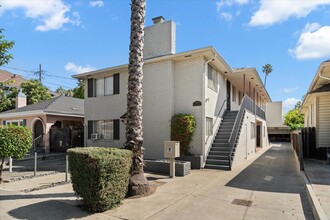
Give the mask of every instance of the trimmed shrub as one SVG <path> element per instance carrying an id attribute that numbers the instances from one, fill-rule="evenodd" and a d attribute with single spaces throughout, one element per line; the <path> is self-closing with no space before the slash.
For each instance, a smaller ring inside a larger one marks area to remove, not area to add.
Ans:
<path id="1" fill-rule="evenodd" d="M 74 190 L 77 195 L 83 198 L 85 204 L 90 211 L 95 212 L 99 212 L 107 210 L 119 204 L 124 198 L 127 192 L 130 178 L 130 171 L 132 160 L 132 152 L 128 150 L 113 148 L 87 147 L 83 148 L 68 149 L 68 153 L 72 184 Z"/>
<path id="2" fill-rule="evenodd" d="M 3 166 L 5 159 L 6 158 L 11 157 L 14 159 L 19 159 L 25 156 L 25 155 L 29 150 L 32 146 L 32 133 L 30 128 L 21 126 L 10 125 L 8 126 L 0 126 L 0 161 L 1 159 L 0 166 L 0 183 L 2 182 L 2 178 L 1 178 Z"/>
<path id="3" fill-rule="evenodd" d="M 180 141 L 180 152 L 184 154 L 188 154 L 189 152 L 189 145 L 192 140 L 196 125 L 195 118 L 193 115 L 189 114 L 181 114 L 181 113 L 173 116 L 171 122 L 171 140 L 174 141 Z"/>

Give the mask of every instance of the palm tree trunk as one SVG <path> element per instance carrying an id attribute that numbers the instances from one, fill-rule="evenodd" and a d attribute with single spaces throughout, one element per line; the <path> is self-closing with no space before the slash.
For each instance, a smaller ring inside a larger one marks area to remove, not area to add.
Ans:
<path id="1" fill-rule="evenodd" d="M 266 84 L 267 74 L 265 74 L 264 85 L 265 89 L 266 88 Z"/>
<path id="2" fill-rule="evenodd" d="M 128 69 L 129 73 L 128 82 L 127 107 L 126 141 L 125 148 L 129 149 L 133 151 L 131 179 L 129 189 L 131 195 L 139 195 L 147 193 L 149 190 L 149 185 L 143 170 L 144 163 L 143 158 L 143 152 L 144 148 L 142 147 L 143 143 L 142 120 L 142 104 L 143 100 L 142 95 L 143 65 L 144 28 L 145 10 L 146 3 L 145 0 L 132 0 L 131 5 L 131 24 L 130 47 L 129 62 Z"/>

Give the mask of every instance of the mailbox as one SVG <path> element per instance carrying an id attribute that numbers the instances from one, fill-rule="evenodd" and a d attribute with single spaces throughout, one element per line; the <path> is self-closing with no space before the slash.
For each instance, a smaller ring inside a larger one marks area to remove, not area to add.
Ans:
<path id="1" fill-rule="evenodd" d="M 167 158 L 171 158 L 180 157 L 180 142 L 176 141 L 164 141 L 164 157 Z"/>

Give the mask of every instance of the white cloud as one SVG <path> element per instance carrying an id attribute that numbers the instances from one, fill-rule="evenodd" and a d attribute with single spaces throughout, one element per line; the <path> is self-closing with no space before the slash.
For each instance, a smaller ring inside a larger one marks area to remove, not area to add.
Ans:
<path id="1" fill-rule="evenodd" d="M 290 93 L 295 91 L 300 87 L 296 86 L 292 88 L 284 88 L 282 91 L 285 93 Z"/>
<path id="2" fill-rule="evenodd" d="M 235 4 L 241 5 L 249 3 L 250 0 L 221 0 L 217 2 L 216 3 L 218 13 L 220 11 L 221 11 L 222 8 L 227 6 L 228 7 L 229 7 Z"/>
<path id="3" fill-rule="evenodd" d="M 293 109 L 297 102 L 301 100 L 300 99 L 292 98 L 287 98 L 283 103 L 283 108 L 285 109 L 285 113 L 286 112 L 289 110 Z"/>
<path id="4" fill-rule="evenodd" d="M 318 23 L 311 23 L 313 24 L 308 23 L 301 32 L 296 48 L 292 49 L 289 49 L 289 53 L 294 57 L 301 60 L 304 59 L 313 59 L 326 57 L 330 57 L 330 26 L 325 26 L 321 27 Z"/>
<path id="5" fill-rule="evenodd" d="M 64 24 L 68 24 L 70 23 L 74 25 L 79 25 L 80 23 L 79 16 L 78 12 L 74 12 L 73 19 L 68 15 L 70 11 L 70 5 L 66 4 L 61 0 L 35 0 L 31 1 L 21 0 L 0 0 L 0 15 L 6 11 L 19 9 L 23 9 L 24 15 L 26 17 L 34 19 L 38 21 L 38 25 L 36 26 L 36 30 L 41 31 L 45 31 L 61 29 Z"/>
<path id="6" fill-rule="evenodd" d="M 330 1 L 328 0 L 270 0 L 260 0 L 260 5 L 259 9 L 255 12 L 250 21 L 248 25 L 255 26 L 265 26 L 274 24 L 282 22 L 286 20 L 291 17 L 297 17 L 295 18 L 305 17 L 319 6 L 324 5 L 330 5 Z"/>
<path id="7" fill-rule="evenodd" d="M 73 72 L 76 74 L 87 72 L 89 72 L 95 70 L 95 68 L 88 65 L 84 67 L 80 66 L 77 65 L 71 62 L 68 62 L 65 66 L 65 70 Z"/>
<path id="8" fill-rule="evenodd" d="M 229 13 L 225 12 L 222 12 L 220 15 L 221 17 L 227 21 L 231 21 L 233 19 L 233 15 Z"/>
<path id="9" fill-rule="evenodd" d="M 89 4 L 93 7 L 103 7 L 104 6 L 104 2 L 101 0 L 93 0 L 95 1 L 90 1 Z"/>

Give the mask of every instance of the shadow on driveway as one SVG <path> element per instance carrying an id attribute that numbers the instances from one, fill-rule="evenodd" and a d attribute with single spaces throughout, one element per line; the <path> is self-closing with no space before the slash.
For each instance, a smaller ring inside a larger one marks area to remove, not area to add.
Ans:
<path id="1" fill-rule="evenodd" d="M 45 201 L 17 208 L 8 212 L 9 215 L 17 219 L 25 219 L 29 220 L 42 219 L 69 219 L 82 218 L 87 216 L 91 214 L 73 205 L 68 204 L 69 200 L 48 200 L 50 201 Z"/>

